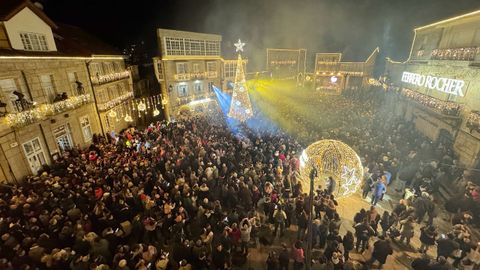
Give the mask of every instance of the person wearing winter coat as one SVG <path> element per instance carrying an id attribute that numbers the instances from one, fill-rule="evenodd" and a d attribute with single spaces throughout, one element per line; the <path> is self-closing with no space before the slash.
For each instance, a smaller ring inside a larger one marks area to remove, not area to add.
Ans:
<path id="1" fill-rule="evenodd" d="M 401 229 L 400 242 L 403 242 L 405 239 L 407 245 L 410 245 L 410 240 L 414 235 L 414 221 L 412 216 L 409 216 L 407 219 L 400 222 L 401 225 Z"/>
<path id="2" fill-rule="evenodd" d="M 279 261 L 275 252 L 276 251 L 271 251 L 269 254 L 269 255 L 266 262 L 267 266 L 267 270 L 279 270 Z"/>
<path id="3" fill-rule="evenodd" d="M 419 251 L 419 252 L 427 254 L 426 253 L 429 247 L 435 245 L 435 241 L 437 234 L 435 227 L 431 226 L 425 226 L 420 229 L 421 231 L 420 237 L 421 245 Z"/>
<path id="4" fill-rule="evenodd" d="M 282 243 L 282 250 L 280 251 L 278 259 L 279 259 L 279 270 L 289 270 L 290 254 L 286 244 L 284 243 Z"/>
<path id="5" fill-rule="evenodd" d="M 375 233 L 373 229 L 369 224 L 367 220 L 366 219 L 361 223 L 359 223 L 354 226 L 355 230 L 355 237 L 357 238 L 356 243 L 356 250 L 358 253 L 358 251 L 361 246 L 361 252 L 362 252 L 367 248 L 368 242 L 371 236 Z"/>
<path id="6" fill-rule="evenodd" d="M 380 225 L 382 229 L 382 235 L 385 236 L 386 236 L 387 231 L 389 230 L 393 223 L 392 217 L 391 216 L 388 211 L 384 211 L 380 220 Z"/>
<path id="7" fill-rule="evenodd" d="M 349 254 L 352 249 L 353 251 L 354 245 L 354 237 L 352 232 L 351 231 L 347 231 L 342 240 L 343 247 L 344 251 L 344 256 L 345 262 L 349 260 Z"/>
<path id="8" fill-rule="evenodd" d="M 374 243 L 374 248 L 372 254 L 372 256 L 366 263 L 370 270 L 374 262 L 377 261 L 379 262 L 379 269 L 381 269 L 385 263 L 388 256 L 393 254 L 393 250 L 391 246 L 390 241 L 386 239 L 382 236 L 380 236 L 378 240 Z"/>
<path id="9" fill-rule="evenodd" d="M 240 231 L 241 247 L 243 255 L 248 253 L 248 245 L 250 241 L 251 232 L 252 228 L 251 224 L 248 218 L 245 218 L 241 221 L 240 226 L 241 226 Z"/>
<path id="10" fill-rule="evenodd" d="M 304 263 L 305 257 L 304 250 L 302 247 L 302 243 L 301 241 L 297 241 L 292 248 L 292 252 L 293 266 L 293 270 L 302 270 L 304 267 Z"/>

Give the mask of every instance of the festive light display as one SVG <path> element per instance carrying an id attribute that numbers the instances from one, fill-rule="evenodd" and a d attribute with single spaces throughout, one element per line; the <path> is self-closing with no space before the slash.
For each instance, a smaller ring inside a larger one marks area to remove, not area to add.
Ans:
<path id="1" fill-rule="evenodd" d="M 95 76 L 91 76 L 91 80 L 93 84 L 102 84 L 118 80 L 127 78 L 130 76 L 130 72 L 128 70 L 124 70 L 126 71 L 112 73 L 108 74 Z"/>
<path id="2" fill-rule="evenodd" d="M 440 100 L 424 94 L 405 88 L 401 89 L 401 95 L 422 105 L 428 107 L 434 111 L 443 114 L 451 116 L 458 116 L 462 108 L 460 104 L 453 102 L 446 101 Z"/>
<path id="3" fill-rule="evenodd" d="M 133 122 L 133 118 L 127 113 L 124 118 L 124 121 L 127 122 Z"/>
<path id="4" fill-rule="evenodd" d="M 245 75 L 243 68 L 243 61 L 239 52 L 237 61 L 235 79 L 230 108 L 228 115 L 230 117 L 239 120 L 243 122 L 253 116 L 252 106 L 251 105 L 246 82 Z M 243 43 L 239 40 L 235 45 L 238 51 L 243 51 L 243 47 L 246 43 Z"/>
<path id="5" fill-rule="evenodd" d="M 160 112 L 156 107 L 153 112 L 153 116 L 157 116 L 161 113 Z"/>
<path id="6" fill-rule="evenodd" d="M 60 101 L 50 104 L 41 104 L 29 110 L 24 111 L 16 113 L 10 113 L 5 116 L 5 120 L 7 125 L 14 128 L 22 127 L 44 119 L 49 116 L 55 115 L 59 113 L 75 109 L 83 105 L 91 102 L 92 100 L 89 94 L 84 94 L 82 95 L 74 96 L 70 97 L 65 100 Z"/>
<path id="7" fill-rule="evenodd" d="M 143 112 L 144 111 L 147 109 L 145 103 L 142 101 L 141 100 L 137 107 L 139 111 Z"/>
<path id="8" fill-rule="evenodd" d="M 127 100 L 133 97 L 133 92 L 127 92 L 127 93 L 111 100 L 107 102 L 102 104 L 98 104 L 98 109 L 101 111 L 105 111 L 117 106 Z"/>
<path id="9" fill-rule="evenodd" d="M 108 114 L 108 116 L 112 118 L 116 118 L 117 116 L 117 115 L 116 111 L 112 109 Z"/>
<path id="10" fill-rule="evenodd" d="M 473 61 L 478 53 L 480 52 L 480 48 L 476 47 L 467 47 L 463 48 L 459 48 L 439 49 L 434 49 L 431 54 L 431 59 L 434 60 L 448 60 L 469 61 Z"/>
<path id="11" fill-rule="evenodd" d="M 302 153 L 300 160 L 300 179 L 304 192 L 309 192 L 310 188 L 310 173 L 314 167 L 317 171 L 318 175 L 314 180 L 314 187 L 318 188 L 320 184 L 323 190 L 326 188 L 328 177 L 332 177 L 336 183 L 333 193 L 336 198 L 340 198 L 349 196 L 356 192 L 361 184 L 363 173 L 363 167 L 360 158 L 354 150 L 344 143 L 336 140 L 322 140 L 314 143 L 307 147 Z"/>

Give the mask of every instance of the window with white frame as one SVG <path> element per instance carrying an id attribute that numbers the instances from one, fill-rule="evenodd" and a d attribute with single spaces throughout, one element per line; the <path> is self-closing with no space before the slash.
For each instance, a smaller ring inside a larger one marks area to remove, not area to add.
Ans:
<path id="1" fill-rule="evenodd" d="M 35 174 L 41 169 L 43 165 L 47 164 L 45 157 L 44 151 L 40 142 L 39 138 L 38 137 L 33 139 L 22 144 L 24 151 L 26 157 L 31 169 L 32 173 Z"/>
<path id="2" fill-rule="evenodd" d="M 36 33 L 21 32 L 20 35 L 24 50 L 31 51 L 48 51 L 48 48 L 45 35 Z"/>
<path id="3" fill-rule="evenodd" d="M 186 83 L 182 83 L 177 85 L 177 95 L 180 97 L 184 97 L 188 95 L 188 85 Z"/>
<path id="4" fill-rule="evenodd" d="M 205 55 L 205 41 L 203 40 L 190 39 L 186 39 L 184 40 L 185 44 L 185 51 L 186 55 L 192 55 L 201 56 Z"/>
<path id="5" fill-rule="evenodd" d="M 181 38 L 165 37 L 165 44 L 166 54 L 169 55 L 185 55 L 184 44 L 184 40 Z"/>
<path id="6" fill-rule="evenodd" d="M 163 79 L 163 68 L 162 63 L 161 61 L 157 61 L 157 68 L 158 78 Z"/>
<path id="7" fill-rule="evenodd" d="M 200 64 L 198 63 L 193 63 L 192 70 L 193 68 L 193 73 L 200 73 Z"/>
<path id="8" fill-rule="evenodd" d="M 53 75 L 49 74 L 45 75 L 41 75 L 40 78 L 41 86 L 46 96 L 48 101 L 52 103 L 55 98 L 57 93 L 56 92 Z"/>
<path id="9" fill-rule="evenodd" d="M 12 78 L 7 78 L 9 79 L 0 79 L 0 87 L 2 91 L 2 101 L 3 101 L 10 107 L 15 111 L 21 111 L 21 109 L 17 107 L 17 103 L 16 101 L 18 97 L 14 94 L 12 93 L 16 91 L 21 92 L 19 89 L 16 79 Z"/>
<path id="10" fill-rule="evenodd" d="M 210 61 L 212 62 L 207 62 L 207 71 L 209 72 L 213 72 L 217 71 L 217 67 L 216 62 Z"/>
<path id="11" fill-rule="evenodd" d="M 220 41 L 205 41 L 205 55 L 220 55 Z"/>
<path id="12" fill-rule="evenodd" d="M 187 63 L 183 62 L 180 62 L 176 63 L 176 73 L 179 74 L 183 74 L 187 73 Z"/>
<path id="13" fill-rule="evenodd" d="M 224 69 L 224 76 L 227 77 L 233 77 L 235 76 L 236 68 L 236 63 L 232 62 L 225 62 Z"/>
<path id="14" fill-rule="evenodd" d="M 93 136 L 92 132 L 91 127 L 90 121 L 88 115 L 87 115 L 80 117 L 80 123 L 82 132 L 84 139 L 85 142 L 91 141 Z"/>
<path id="15" fill-rule="evenodd" d="M 194 86 L 195 91 L 197 94 L 203 92 L 203 82 L 199 81 L 200 82 L 196 82 L 195 81 Z"/>
<path id="16" fill-rule="evenodd" d="M 70 72 L 68 72 L 67 75 L 72 92 L 73 93 L 76 95 L 80 94 L 77 88 L 78 88 L 78 86 L 76 82 L 78 81 L 78 73 L 74 71 Z"/>

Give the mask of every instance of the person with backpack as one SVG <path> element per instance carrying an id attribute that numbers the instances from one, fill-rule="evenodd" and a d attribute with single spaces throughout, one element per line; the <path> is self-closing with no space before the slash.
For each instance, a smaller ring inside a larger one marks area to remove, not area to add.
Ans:
<path id="1" fill-rule="evenodd" d="M 388 256 L 393 254 L 393 250 L 392 248 L 389 240 L 382 236 L 380 236 L 378 240 L 374 243 L 374 248 L 372 253 L 372 257 L 366 262 L 366 264 L 370 270 L 375 261 L 379 261 L 379 269 L 382 269 L 383 266 L 386 262 L 386 260 Z"/>
<path id="2" fill-rule="evenodd" d="M 278 229 L 280 226 L 280 237 L 283 237 L 285 230 L 285 225 L 287 218 L 285 211 L 284 211 L 280 205 L 277 205 L 273 215 L 274 219 L 275 226 L 274 233 L 274 237 L 278 236 L 277 235 Z"/>

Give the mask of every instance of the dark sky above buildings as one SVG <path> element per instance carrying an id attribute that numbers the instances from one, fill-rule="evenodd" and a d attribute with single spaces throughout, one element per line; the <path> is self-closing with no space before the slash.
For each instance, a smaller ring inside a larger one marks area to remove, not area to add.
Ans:
<path id="1" fill-rule="evenodd" d="M 447 18 L 480 9 L 480 0 L 234 0 L 67 0 L 43 0 L 45 12 L 56 21 L 76 25 L 119 48 L 137 41 L 144 41 L 150 52 L 157 53 L 156 49 L 155 28 L 165 28 L 221 34 L 223 38 L 223 49 L 226 54 L 234 52 L 233 44 L 239 37 L 247 43 L 245 54 L 258 70 L 265 67 L 265 48 L 307 48 L 309 61 L 313 62 L 314 52 L 342 52 L 346 61 L 364 60 L 376 46 L 380 47 L 382 57 L 388 56 L 396 60 L 404 60 L 408 55 L 413 36 L 413 28 Z"/>

